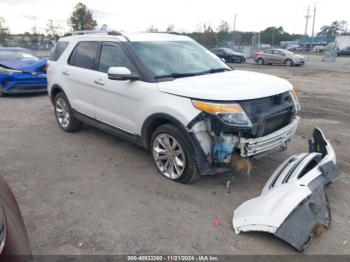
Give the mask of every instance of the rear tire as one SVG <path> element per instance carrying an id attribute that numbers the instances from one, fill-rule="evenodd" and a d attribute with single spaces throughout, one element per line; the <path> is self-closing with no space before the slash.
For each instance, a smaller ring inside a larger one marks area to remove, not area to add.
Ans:
<path id="1" fill-rule="evenodd" d="M 157 128 L 152 135 L 151 142 L 151 151 L 155 165 L 160 173 L 165 177 L 173 181 L 188 184 L 194 182 L 200 178 L 200 173 L 198 172 L 196 163 L 190 141 L 181 130 L 172 124 L 166 124 Z"/>
<path id="2" fill-rule="evenodd" d="M 74 132 L 78 131 L 82 128 L 83 122 L 79 121 L 78 119 L 74 117 L 72 108 L 71 107 L 68 99 L 64 93 L 63 92 L 59 92 L 55 97 L 54 102 L 54 106 L 55 114 L 57 122 L 62 130 L 66 132 Z"/>
<path id="3" fill-rule="evenodd" d="M 257 60 L 257 64 L 260 65 L 264 65 L 264 59 L 262 58 L 258 58 Z"/>

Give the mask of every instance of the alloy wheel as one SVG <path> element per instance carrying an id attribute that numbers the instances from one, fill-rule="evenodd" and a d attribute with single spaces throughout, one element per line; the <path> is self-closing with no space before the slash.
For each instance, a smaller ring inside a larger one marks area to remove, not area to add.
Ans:
<path id="1" fill-rule="evenodd" d="M 57 119 L 61 127 L 66 129 L 69 126 L 70 122 L 70 115 L 68 106 L 65 100 L 61 97 L 59 97 L 56 101 L 56 105 L 55 110 Z"/>
<path id="2" fill-rule="evenodd" d="M 186 166 L 186 159 L 185 154 L 181 146 L 177 140 L 173 137 L 167 134 L 160 134 L 154 138 L 152 149 L 153 147 L 153 157 L 157 167 L 161 173 L 165 176 L 170 179 L 177 179 L 182 176 Z"/>

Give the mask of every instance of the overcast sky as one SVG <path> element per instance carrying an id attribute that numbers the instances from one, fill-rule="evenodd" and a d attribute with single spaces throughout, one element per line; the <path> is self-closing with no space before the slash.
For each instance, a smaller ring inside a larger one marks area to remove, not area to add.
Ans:
<path id="1" fill-rule="evenodd" d="M 317 2 L 317 8 L 315 28 L 317 32 L 321 26 L 336 20 L 344 20 L 348 22 L 350 31 L 350 0 L 318 0 L 314 1 L 302 0 L 239 0 L 217 0 L 213 1 L 205 0 L 129 0 L 125 1 L 111 0 L 6 0 L 0 0 L 0 17 L 4 17 L 12 33 L 22 33 L 30 30 L 35 25 L 42 33 L 49 18 L 58 22 L 67 30 L 67 21 L 76 3 L 82 2 L 92 10 L 99 25 L 107 24 L 109 28 L 128 32 L 145 31 L 149 26 L 153 25 L 160 30 L 165 30 L 169 24 L 174 24 L 175 30 L 188 32 L 198 29 L 203 23 L 210 24 L 215 30 L 221 20 L 226 20 L 233 28 L 234 14 L 237 13 L 236 30 L 247 31 L 260 31 L 269 26 L 283 26 L 287 32 L 304 34 L 305 26 L 305 18 L 307 6 L 311 5 L 310 14 L 313 14 L 313 4 Z M 311 18 L 308 31 L 311 35 L 312 18 Z"/>

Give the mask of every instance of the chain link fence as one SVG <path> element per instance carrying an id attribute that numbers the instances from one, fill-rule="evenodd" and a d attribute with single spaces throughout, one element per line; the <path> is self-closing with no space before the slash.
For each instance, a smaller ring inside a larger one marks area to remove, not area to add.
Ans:
<path id="1" fill-rule="evenodd" d="M 1 40 L 0 42 L 0 46 L 7 47 L 16 47 L 25 48 L 30 50 L 35 54 L 40 57 L 47 57 L 49 54 L 55 43 L 55 42 L 51 37 L 43 35 L 21 34 L 17 35 L 7 35 L 2 42 Z"/>

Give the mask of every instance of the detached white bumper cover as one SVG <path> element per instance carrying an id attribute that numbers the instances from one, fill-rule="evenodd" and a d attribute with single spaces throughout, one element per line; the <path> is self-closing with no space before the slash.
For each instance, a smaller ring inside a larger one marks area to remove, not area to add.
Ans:
<path id="1" fill-rule="evenodd" d="M 328 228 L 330 225 L 330 213 L 327 198 L 324 191 L 324 187 L 334 181 L 338 174 L 336 167 L 336 158 L 335 153 L 332 147 L 326 139 L 321 130 L 315 129 L 312 136 L 309 140 L 309 153 L 304 153 L 292 156 L 282 163 L 267 182 L 259 197 L 246 201 L 234 211 L 233 220 L 233 226 L 236 233 L 251 231 L 262 231 L 271 233 L 290 244 L 298 250 L 302 251 L 307 247 L 314 235 L 319 232 L 320 227 Z"/>

